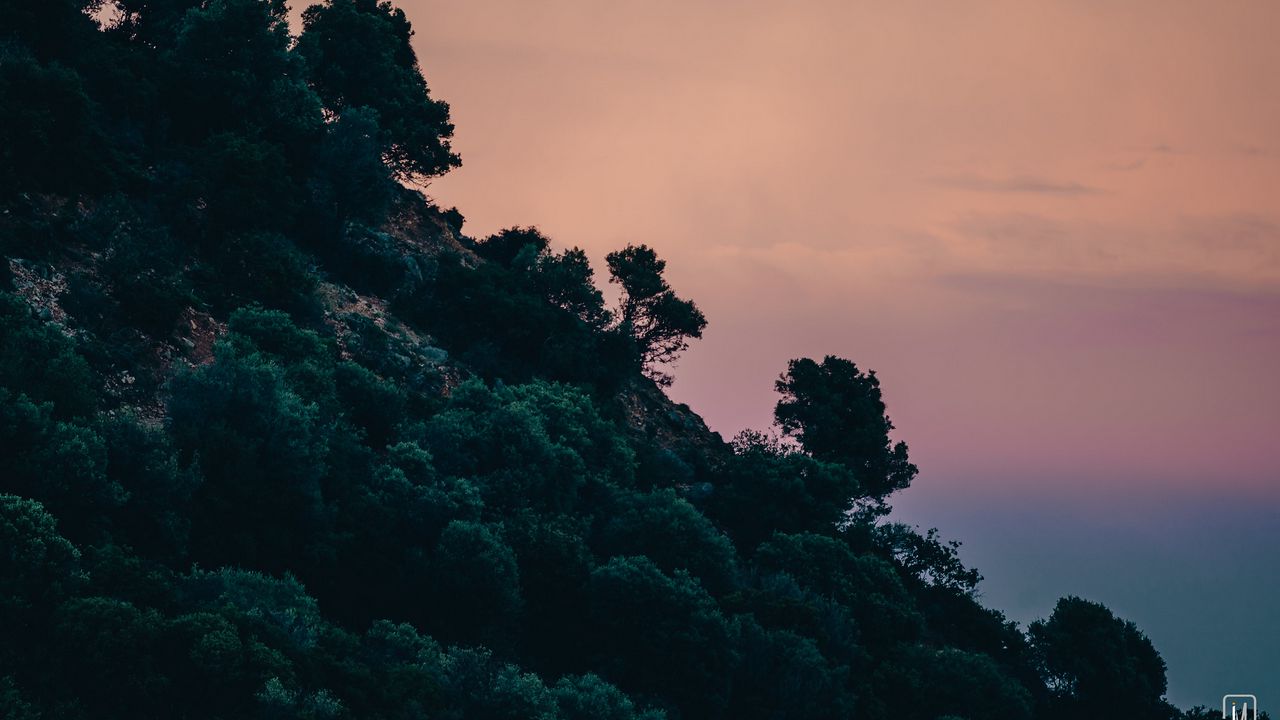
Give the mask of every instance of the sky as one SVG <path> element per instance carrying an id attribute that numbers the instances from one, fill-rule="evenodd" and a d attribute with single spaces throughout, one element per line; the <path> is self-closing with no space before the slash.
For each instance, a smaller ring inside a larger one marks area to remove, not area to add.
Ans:
<path id="1" fill-rule="evenodd" d="M 671 284 L 705 311 L 710 327 L 677 366 L 671 396 L 692 406 L 725 436 L 770 425 L 774 380 L 790 358 L 839 354 L 879 373 L 891 416 L 922 472 L 914 487 L 897 497 L 895 517 L 964 541 L 963 557 L 984 573 L 984 601 L 1022 623 L 1047 615 L 1061 595 L 1078 594 L 1106 604 L 1147 631 L 1169 664 L 1170 700 L 1214 706 L 1225 692 L 1252 692 L 1280 703 L 1280 463 L 1275 436 L 1280 425 L 1280 190 L 1280 2 L 1133 0 L 914 2 L 655 0 L 639 3 L 398 0 L 416 29 L 415 46 L 434 95 L 450 102 L 463 166 L 428 188 L 439 204 L 460 208 L 474 237 L 514 225 L 536 225 L 562 247 L 582 246 L 600 268 L 608 251 L 643 241 L 667 259 Z"/>

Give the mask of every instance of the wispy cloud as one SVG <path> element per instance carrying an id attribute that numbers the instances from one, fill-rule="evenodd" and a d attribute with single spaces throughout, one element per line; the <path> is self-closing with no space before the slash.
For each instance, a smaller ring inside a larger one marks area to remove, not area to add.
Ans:
<path id="1" fill-rule="evenodd" d="M 1062 182 L 1034 176 L 1024 175 L 1001 178 L 995 178 L 977 175 L 962 174 L 931 177 L 930 182 L 936 185 L 970 191 L 992 193 L 1021 193 L 1072 196 L 1088 195 L 1102 193 L 1101 189 L 1075 182 Z"/>
<path id="2" fill-rule="evenodd" d="M 1146 158 L 1139 158 L 1134 160 L 1126 162 L 1119 162 L 1111 163 L 1105 166 L 1108 170 L 1123 172 L 1135 171 L 1144 167 L 1146 163 Z"/>

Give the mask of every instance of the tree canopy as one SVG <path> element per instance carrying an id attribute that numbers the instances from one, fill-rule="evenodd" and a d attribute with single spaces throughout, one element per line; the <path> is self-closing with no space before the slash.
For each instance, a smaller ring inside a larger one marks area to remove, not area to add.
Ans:
<path id="1" fill-rule="evenodd" d="M 909 459 L 905 442 L 892 442 L 889 436 L 894 427 L 886 412 L 879 381 L 874 372 L 863 372 L 850 360 L 828 355 L 820 363 L 808 358 L 790 361 L 786 370 L 776 383 L 776 389 L 782 396 L 775 409 L 775 420 L 784 432 L 796 438 L 807 453 L 820 460 L 842 464 L 854 472 L 866 494 L 873 499 L 882 499 L 892 492 L 906 488 L 918 472 Z"/>
<path id="2" fill-rule="evenodd" d="M 636 343 L 646 370 L 660 384 L 670 384 L 673 378 L 655 366 L 672 362 L 688 347 L 689 338 L 700 338 L 707 324 L 705 317 L 693 302 L 677 297 L 663 276 L 667 264 L 647 245 L 627 247 L 606 256 L 611 282 L 618 284 L 623 292 L 618 315 L 619 329 Z"/>

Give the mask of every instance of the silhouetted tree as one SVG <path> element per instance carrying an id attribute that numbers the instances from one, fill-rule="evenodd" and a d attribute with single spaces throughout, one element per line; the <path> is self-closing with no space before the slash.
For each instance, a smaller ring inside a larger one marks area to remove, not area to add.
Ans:
<path id="1" fill-rule="evenodd" d="M 459 157 L 452 152 L 449 141 L 453 133 L 448 104 L 431 98 L 410 41 L 413 31 L 403 11 L 379 0 L 331 0 L 324 4 L 310 6 L 303 13 L 303 32 L 298 42 L 298 52 L 307 60 L 311 82 L 327 109 L 340 116 L 355 108 L 367 108 L 376 113 L 385 162 L 399 178 L 406 180 L 420 180 L 440 175 L 461 164 Z"/>
<path id="2" fill-rule="evenodd" d="M 1164 720 L 1172 711 L 1163 699 L 1166 689 L 1165 664 L 1147 637 L 1131 622 L 1118 618 L 1105 606 L 1076 597 L 1060 599 L 1049 619 L 1030 624 L 1029 635 L 1043 679 L 1051 696 L 1048 718 L 1103 717 L 1121 715 L 1141 720 Z"/>
<path id="3" fill-rule="evenodd" d="M 733 453 L 715 470 L 716 489 L 707 502 L 707 512 L 730 533 L 742 551 L 750 551 L 776 532 L 831 532 L 848 519 L 847 514 L 859 492 L 859 485 L 852 470 L 839 464 L 820 461 L 761 433 L 744 430 L 733 441 Z"/>
<path id="4" fill-rule="evenodd" d="M 578 248 L 569 249 L 557 255 L 550 250 L 550 239 L 535 228 L 507 228 L 477 243 L 477 252 L 483 257 L 529 277 L 538 294 L 548 303 L 570 313 L 592 328 L 602 329 L 612 316 L 605 308 L 602 293 L 594 286 L 592 269 L 584 251 Z"/>
<path id="5" fill-rule="evenodd" d="M 916 646 L 907 649 L 877 669 L 878 696 L 889 701 L 884 707 L 884 714 L 911 720 L 944 720 L 948 718 L 963 718 L 967 720 L 1030 720 L 1033 716 L 1032 696 L 1003 668 L 989 656 L 947 648 Z M 1123 713 L 1113 713 L 1107 715 L 1074 717 L 1128 717 Z M 917 698 L 915 702 L 895 702 L 893 698 Z"/>
<path id="6" fill-rule="evenodd" d="M 644 696 L 666 699 L 690 717 L 713 717 L 725 707 L 731 688 L 731 673 L 736 660 L 733 628 L 701 585 L 682 570 L 667 576 L 646 557 L 617 557 L 593 571 L 588 586 L 590 601 L 588 616 L 592 649 L 592 666 L 626 690 Z"/>
<path id="7" fill-rule="evenodd" d="M 693 302 L 679 298 L 669 286 L 663 275 L 667 262 L 658 258 L 654 250 L 644 244 L 609 253 L 606 259 L 611 276 L 610 282 L 616 283 L 622 288 L 622 297 L 617 319 L 619 330 L 634 340 L 646 371 L 660 385 L 669 385 L 674 378 L 655 367 L 673 361 L 688 347 L 689 338 L 700 338 L 707 323 L 704 315 Z"/>
<path id="8" fill-rule="evenodd" d="M 796 438 L 807 453 L 818 459 L 843 464 L 853 470 L 866 496 L 878 500 L 908 486 L 917 473 L 917 468 L 909 460 L 905 442 L 891 443 L 890 436 L 893 426 L 887 414 L 875 372 L 862 373 L 852 361 L 828 355 L 820 364 L 808 358 L 790 361 L 787 370 L 776 383 L 776 389 L 782 396 L 775 409 L 775 419 L 784 432 Z"/>
<path id="9" fill-rule="evenodd" d="M 316 139 L 322 125 L 320 101 L 306 84 L 306 64 L 289 49 L 291 41 L 283 0 L 209 0 L 187 10 L 178 24 L 172 44 L 162 52 L 168 75 L 164 87 L 173 99 L 169 106 L 177 132 L 195 143 L 213 134 L 232 133 L 300 152 Z"/>

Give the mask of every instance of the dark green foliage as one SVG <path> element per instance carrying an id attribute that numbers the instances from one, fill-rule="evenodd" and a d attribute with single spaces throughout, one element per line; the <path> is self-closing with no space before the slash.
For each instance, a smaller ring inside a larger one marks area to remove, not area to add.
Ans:
<path id="1" fill-rule="evenodd" d="M 646 556 L 665 572 L 686 570 L 712 592 L 724 592 L 733 586 L 736 572 L 736 554 L 732 545 L 708 520 L 690 504 L 668 489 L 645 495 L 622 497 L 619 510 L 608 518 L 599 532 L 598 545 L 603 556 Z"/>
<path id="2" fill-rule="evenodd" d="M 603 294 L 594 286 L 592 270 L 584 251 L 578 248 L 567 250 L 557 255 L 550 250 L 552 241 L 535 228 L 514 227 L 502 231 L 478 243 L 476 249 L 480 256 L 529 278 L 534 291 L 549 304 L 566 311 L 593 328 L 602 329 L 609 321 L 611 316 L 604 306 Z"/>
<path id="3" fill-rule="evenodd" d="M 383 218 L 395 195 L 395 187 L 382 162 L 377 112 L 362 107 L 349 110 L 325 127 L 325 136 L 317 146 L 313 172 L 308 184 L 312 199 L 312 207 L 329 215 L 329 221 L 339 228 L 349 221 L 377 221 Z"/>
<path id="4" fill-rule="evenodd" d="M 0 16 L 3 20 L 1 37 L 5 40 L 14 39 L 29 47 L 43 60 L 77 57 L 84 49 L 84 44 L 92 44 L 97 39 L 96 27 L 88 14 L 101 7 L 103 0 L 47 0 L 43 2 L 27 2 L 23 0 L 0 0 Z"/>
<path id="5" fill-rule="evenodd" d="M 70 695 L 91 707 L 117 707 L 123 714 L 147 715 L 161 710 L 155 703 L 163 686 L 156 667 L 156 645 L 163 627 L 158 613 L 139 609 L 127 602 L 108 598 L 91 597 L 71 600 L 59 607 L 52 622 L 51 650 L 61 660 Z"/>
<path id="6" fill-rule="evenodd" d="M 200 200 L 205 209 L 205 218 L 211 229 L 210 243 L 220 244 L 229 241 L 223 232 L 252 234 L 254 230 L 278 230 L 287 228 L 297 207 L 296 188 L 288 174 L 288 165 L 281 148 L 276 144 L 231 133 L 221 133 L 209 137 L 198 150 L 198 163 L 195 167 L 196 181 L 202 189 Z"/>
<path id="7" fill-rule="evenodd" d="M 877 528 L 879 539 L 890 551 L 909 577 L 917 578 L 930 586 L 965 593 L 973 592 L 983 577 L 975 570 L 964 566 L 958 555 L 960 544 L 956 541 L 944 542 L 938 539 L 938 532 L 936 528 L 931 529 L 923 536 L 905 525 L 890 523 Z"/>
<path id="8" fill-rule="evenodd" d="M 506 523 L 506 536 L 517 558 L 524 610 L 520 636 L 522 654 L 530 665 L 552 677 L 578 667 L 586 650 L 587 634 L 582 621 L 587 609 L 586 585 L 595 564 L 585 539 L 589 519 L 581 516 L 543 515 L 525 512 Z"/>
<path id="9" fill-rule="evenodd" d="M 514 665 L 495 660 L 489 652 L 484 650 L 453 650 L 445 660 L 445 685 L 458 700 L 445 717 L 460 720 L 476 717 L 497 720 L 554 720 L 557 710 L 556 699 L 535 674 L 522 672 Z"/>
<path id="10" fill-rule="evenodd" d="M 307 86 L 302 60 L 288 50 L 290 41 L 284 3 L 265 0 L 211 0 L 188 9 L 178 24 L 172 44 L 163 55 L 168 64 L 167 92 L 171 94 L 174 127 L 184 139 L 197 140 L 221 133 L 233 133 L 247 137 L 259 137 L 282 144 L 300 146 L 314 137 L 321 127 L 320 102 Z"/>
<path id="11" fill-rule="evenodd" d="M 1164 662 L 1147 637 L 1132 623 L 1116 617 L 1105 606 L 1075 597 L 1060 599 L 1050 618 L 1031 624 L 1029 635 L 1039 669 L 1053 701 L 1049 717 L 1058 718 L 1105 715 L 1122 706 L 1127 715 L 1136 718 L 1166 718 L 1170 710 L 1163 699 L 1166 687 Z"/>
<path id="12" fill-rule="evenodd" d="M 592 664 L 604 677 L 633 693 L 670 704 L 695 717 L 716 716 L 726 707 L 731 689 L 731 672 L 738 659 L 734 648 L 735 630 L 700 584 L 682 570 L 667 576 L 646 557 L 615 557 L 590 575 L 588 620 L 592 645 Z"/>
<path id="13" fill-rule="evenodd" d="M 666 716 L 659 710 L 639 710 L 629 697 L 610 684 L 593 674 L 563 677 L 552 690 L 563 720 L 661 720 Z"/>
<path id="14" fill-rule="evenodd" d="M 892 492 L 908 487 L 918 470 L 909 461 L 905 442 L 891 443 L 889 436 L 893 426 L 885 412 L 878 379 L 874 372 L 863 373 L 851 361 L 828 355 L 821 363 L 808 359 L 793 360 L 775 385 L 782 397 L 775 410 L 776 421 L 784 432 L 795 437 L 806 451 L 817 459 L 842 464 L 853 470 L 867 496 L 879 501 Z"/>
<path id="15" fill-rule="evenodd" d="M 124 416 L 110 419 L 103 424 L 101 431 L 106 447 L 106 481 L 125 492 L 126 500 L 114 519 L 115 530 L 120 540 L 134 546 L 155 548 L 158 556 L 173 560 L 183 557 L 188 549 L 192 503 L 201 480 L 194 468 L 180 466 L 169 436 L 158 428 L 149 427 L 130 417 Z"/>
<path id="16" fill-rule="evenodd" d="M 616 388 L 622 378 L 639 366 L 632 340 L 618 332 L 604 332 L 600 326 L 607 318 L 597 289 L 583 283 L 589 275 L 585 257 L 571 250 L 557 257 L 538 244 L 527 244 L 510 266 L 494 260 L 474 267 L 463 257 L 446 254 L 439 258 L 431 281 L 399 298 L 395 309 L 440 338 L 450 351 L 486 377 L 520 382 L 535 377 L 594 385 L 604 389 Z M 489 252 L 493 239 L 477 245 L 481 253 Z"/>
<path id="17" fill-rule="evenodd" d="M 302 557 L 309 533 L 320 521 L 324 511 L 319 482 L 325 470 L 328 446 L 317 407 L 294 391 L 280 368 L 261 355 L 237 356 L 229 344 L 221 347 L 218 363 L 175 377 L 169 407 L 171 431 L 184 462 L 197 465 L 205 479 L 196 496 L 193 529 L 196 556 L 214 564 L 232 563 L 283 571 Z"/>
<path id="18" fill-rule="evenodd" d="M 526 385 L 489 387 L 473 380 L 455 389 L 448 407 L 431 420 L 425 431 L 438 468 L 445 473 L 475 478 L 488 506 L 496 509 L 526 507 L 561 512 L 574 509 L 601 485 L 629 485 L 634 471 L 634 456 L 616 429 L 600 418 L 588 396 L 568 386 L 539 382 Z"/>
<path id="19" fill-rule="evenodd" d="M 26 702 L 11 676 L 0 677 L 0 716 L 10 720 L 39 720 L 40 713 L 36 706 Z"/>
<path id="20" fill-rule="evenodd" d="M 85 580 L 80 570 L 80 552 L 58 533 L 55 520 L 38 502 L 7 494 L 0 494 L 0 553 L 0 610 L 6 627 L 13 630 L 26 613 L 46 612 L 63 598 L 77 589 Z M 0 658 L 6 655 L 0 650 Z"/>
<path id="21" fill-rule="evenodd" d="M 776 532 L 829 532 L 845 519 L 861 487 L 850 470 L 844 466 L 820 461 L 796 451 L 762 434 L 747 431 L 734 438 L 734 451 L 717 474 L 717 486 L 708 503 L 708 512 L 727 528 L 741 549 L 749 551 Z"/>
<path id="22" fill-rule="evenodd" d="M 423 179 L 440 175 L 461 163 L 448 144 L 453 132 L 447 104 L 431 98 L 409 41 L 413 33 L 403 11 L 377 0 L 330 0 L 324 4 L 312 6 L 303 12 L 303 32 L 297 49 L 308 63 L 310 81 L 328 110 L 342 116 L 355 109 L 378 119 L 383 158 L 396 175 L 403 179 Z"/>
<path id="23" fill-rule="evenodd" d="M 734 675 L 734 694 L 726 715 L 733 718 L 771 720 L 788 718 L 845 717 L 854 710 L 854 697 L 846 690 L 848 668 L 831 666 L 813 640 L 788 630 L 768 630 L 749 618 L 742 623 L 739 653 L 740 661 Z"/>
<path id="24" fill-rule="evenodd" d="M 970 718 L 974 720 L 1030 720 L 1033 716 L 1032 700 L 1028 692 L 987 656 L 952 649 L 918 647 L 908 649 L 877 672 L 877 681 L 880 685 L 880 696 L 886 698 L 914 698 L 913 702 L 895 703 L 884 708 L 887 713 L 915 720 L 931 720 L 944 717 Z"/>
<path id="25" fill-rule="evenodd" d="M 502 645 L 513 629 L 522 603 L 519 592 L 519 575 L 514 555 L 495 529 L 478 523 L 454 521 L 444 529 L 431 562 L 429 589 L 431 604 L 428 623 L 436 635 L 446 640 L 468 644 Z"/>
<path id="26" fill-rule="evenodd" d="M 836 538 L 809 533 L 792 535 L 776 535 L 757 549 L 754 561 L 757 568 L 764 571 L 790 574 L 804 587 L 822 595 L 831 597 L 850 610 L 861 631 L 863 642 L 878 649 L 918 638 L 921 628 L 921 619 L 913 607 L 906 589 L 889 563 L 875 556 L 856 554 Z"/>
<path id="27" fill-rule="evenodd" d="M 115 31 L 141 44 L 153 47 L 166 47 L 171 45 L 188 10 L 197 8 L 202 4 L 202 0 L 116 0 L 116 6 L 122 13 Z"/>
<path id="28" fill-rule="evenodd" d="M 109 279 L 113 297 L 119 306 L 122 322 L 158 337 L 168 336 L 183 308 L 199 304 L 190 280 L 184 273 L 184 248 L 163 229 L 148 224 L 140 218 L 112 214 L 108 209 L 106 221 L 114 220 L 118 223 L 108 241 L 112 252 L 102 268 Z"/>
<path id="29" fill-rule="evenodd" d="M 314 271 L 314 264 L 308 256 L 278 234 L 253 232 L 228 238 L 226 243 L 210 253 L 211 264 L 201 278 L 209 289 L 211 297 L 225 307 L 257 301 L 269 307 L 290 311 L 305 316 L 313 314 L 315 307 L 314 293 L 319 280 Z"/>
<path id="30" fill-rule="evenodd" d="M 397 427 L 406 417 L 407 400 L 399 387 L 383 380 L 367 368 L 352 362 L 341 362 L 335 366 L 333 376 L 338 403 L 344 410 L 347 420 L 362 432 L 364 441 L 371 447 L 379 449 L 390 443 Z"/>
<path id="31" fill-rule="evenodd" d="M 124 489 L 105 475 L 106 449 L 102 439 L 92 428 L 54 418 L 49 404 L 38 404 L 25 397 L 0 388 L 0 492 L 11 493 L 39 500 L 64 523 L 69 535 L 77 540 L 93 538 L 106 529 L 108 512 L 124 503 L 127 496 Z"/>
<path id="32" fill-rule="evenodd" d="M 53 413 L 60 418 L 82 417 L 96 409 L 98 382 L 87 363 L 76 351 L 75 343 L 55 328 L 38 322 L 26 304 L 11 294 L 0 292 L 0 387 L 10 388 L 15 395 L 20 393 L 38 402 L 51 402 Z"/>
<path id="33" fill-rule="evenodd" d="M 74 71 L 58 64 L 44 65 L 29 56 L 0 43 L 0 204 L 16 192 L 73 193 L 106 187 L 112 176 L 108 155 L 102 152 L 103 142 L 91 101 L 85 91 L 81 77 Z"/>

